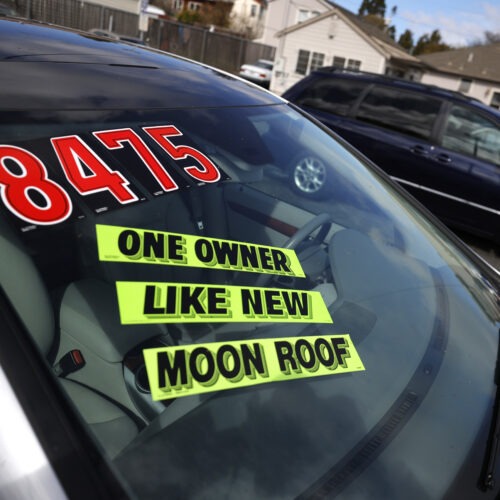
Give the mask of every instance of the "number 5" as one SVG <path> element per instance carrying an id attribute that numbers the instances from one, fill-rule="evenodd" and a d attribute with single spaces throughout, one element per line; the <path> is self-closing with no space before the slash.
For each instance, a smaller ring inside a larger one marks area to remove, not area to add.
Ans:
<path id="1" fill-rule="evenodd" d="M 167 138 L 184 135 L 173 125 L 168 126 L 144 127 L 143 130 L 151 137 L 175 160 L 181 160 L 190 157 L 197 161 L 198 166 L 192 166 L 184 167 L 184 170 L 197 181 L 208 183 L 213 183 L 218 181 L 221 177 L 220 171 L 210 159 L 198 150 L 190 146 L 182 145 L 175 145 Z"/>

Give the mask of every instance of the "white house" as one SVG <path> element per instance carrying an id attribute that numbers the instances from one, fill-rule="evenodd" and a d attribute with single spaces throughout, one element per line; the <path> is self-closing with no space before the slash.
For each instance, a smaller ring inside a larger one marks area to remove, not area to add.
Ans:
<path id="1" fill-rule="evenodd" d="M 275 34 L 279 41 L 271 85 L 271 90 L 280 94 L 313 70 L 322 66 L 332 66 L 354 70 L 359 70 L 382 74 L 401 76 L 412 79 L 416 77 L 422 64 L 418 59 L 408 54 L 385 33 L 377 27 L 362 20 L 352 13 L 334 5 L 330 10 L 308 20 L 285 29 Z"/>
<path id="2" fill-rule="evenodd" d="M 500 42 L 489 45 L 470 47 L 420 56 L 421 60 L 428 65 L 420 80 L 424 83 L 433 84 L 448 89 L 458 91 L 479 100 L 500 110 Z"/>
<path id="3" fill-rule="evenodd" d="M 135 14 L 139 14 L 141 9 L 141 0 L 92 0 L 91 4 L 92 3 L 100 5 L 114 9 L 123 11 Z"/>
<path id="4" fill-rule="evenodd" d="M 297 1 L 287 0 L 270 0 L 267 5 L 264 18 L 262 34 L 260 38 L 255 41 L 278 48 L 279 40 L 276 36 L 277 33 L 293 25 L 306 21 L 331 9 L 332 5 L 328 2 L 323 0 L 301 0 Z"/>
<path id="5" fill-rule="evenodd" d="M 252 38 L 256 38 L 262 35 L 263 25 L 266 10 L 265 6 L 266 4 L 264 0 L 234 0 L 230 16 L 231 28 L 238 32 L 247 34 Z"/>

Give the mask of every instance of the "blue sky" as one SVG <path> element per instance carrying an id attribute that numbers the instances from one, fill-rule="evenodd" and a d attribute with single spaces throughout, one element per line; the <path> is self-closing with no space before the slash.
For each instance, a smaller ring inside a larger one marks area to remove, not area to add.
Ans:
<path id="1" fill-rule="evenodd" d="M 387 14 L 389 17 L 392 6 L 397 6 L 397 13 L 392 19 L 392 24 L 396 25 L 397 37 L 408 28 L 413 32 L 415 41 L 423 34 L 429 33 L 438 28 L 444 41 L 453 46 L 463 46 L 477 39 L 482 39 L 484 31 L 500 32 L 500 0 L 473 1 L 467 0 L 386 0 Z M 339 5 L 353 12 L 357 12 L 362 0 L 333 0 Z"/>

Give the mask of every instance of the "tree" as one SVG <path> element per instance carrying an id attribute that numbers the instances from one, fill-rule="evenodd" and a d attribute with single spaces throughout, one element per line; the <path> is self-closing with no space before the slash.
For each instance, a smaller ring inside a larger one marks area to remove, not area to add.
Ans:
<path id="1" fill-rule="evenodd" d="M 376 16 L 380 18 L 384 19 L 386 8 L 385 0 L 363 0 L 359 8 L 358 15 L 363 17 L 369 15 Z"/>
<path id="2" fill-rule="evenodd" d="M 386 28 L 386 24 L 384 18 L 374 14 L 368 14 L 364 16 L 362 16 L 363 21 L 367 22 L 377 27 L 382 31 Z"/>
<path id="3" fill-rule="evenodd" d="M 201 13 L 196 11 L 185 9 L 178 13 L 177 18 L 178 21 L 185 24 L 193 24 L 200 23 L 201 21 Z"/>
<path id="4" fill-rule="evenodd" d="M 221 1 L 217 1 L 213 4 L 207 2 L 203 4 L 201 11 L 201 22 L 206 25 L 213 25 L 225 28 L 229 27 L 230 21 L 230 14 L 232 7 L 232 3 L 228 2 Z"/>
<path id="5" fill-rule="evenodd" d="M 186 9 L 187 2 L 184 0 L 184 8 L 177 16 L 178 21 L 188 24 L 195 24 L 212 25 L 224 28 L 229 27 L 229 16 L 232 5 L 231 3 L 222 1 L 217 1 L 213 4 L 208 2 L 203 4 L 201 9 L 195 11 L 193 10 Z"/>
<path id="6" fill-rule="evenodd" d="M 467 47 L 471 47 L 487 45 L 498 43 L 500 43 L 500 32 L 485 31 L 481 37 L 477 37 L 475 38 L 467 44 Z"/>
<path id="7" fill-rule="evenodd" d="M 411 53 L 414 47 L 414 43 L 413 34 L 410 29 L 406 29 L 405 32 L 402 33 L 399 38 L 398 43 L 400 45 L 409 52 Z"/>
<path id="8" fill-rule="evenodd" d="M 231 13 L 230 18 L 230 31 L 242 37 L 247 38 L 251 40 L 257 37 L 257 27 L 255 26 L 249 25 L 247 15 L 240 13 L 237 14 Z"/>
<path id="9" fill-rule="evenodd" d="M 150 0 L 150 4 L 158 7 L 163 9 L 168 16 L 174 16 L 176 12 L 173 6 L 173 2 L 169 0 Z"/>
<path id="10" fill-rule="evenodd" d="M 417 42 L 414 49 L 413 54 L 418 55 L 428 54 L 443 51 L 450 50 L 452 47 L 443 42 L 439 30 L 435 30 L 430 34 L 425 34 L 420 37 Z"/>
<path id="11" fill-rule="evenodd" d="M 386 7 L 385 0 L 363 0 L 358 11 L 358 15 L 365 21 L 376 26 L 381 30 L 386 32 L 393 40 L 396 36 L 396 30 L 395 26 L 389 26 L 389 22 L 385 19 Z M 395 15 L 397 10 L 397 6 L 391 7 L 391 16 Z"/>
<path id="12" fill-rule="evenodd" d="M 390 26 L 388 26 L 386 30 L 387 34 L 394 40 L 396 39 L 396 27 L 392 25 Z"/>
<path id="13" fill-rule="evenodd" d="M 484 33 L 484 44 L 487 45 L 496 43 L 500 43 L 500 32 L 496 32 L 486 31 Z"/>

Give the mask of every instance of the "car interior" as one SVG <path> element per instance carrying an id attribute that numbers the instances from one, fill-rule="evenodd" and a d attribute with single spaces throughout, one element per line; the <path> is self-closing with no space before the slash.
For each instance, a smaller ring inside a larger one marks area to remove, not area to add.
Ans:
<path id="1" fill-rule="evenodd" d="M 317 472 L 358 451 L 369 464 L 374 456 L 353 446 L 361 440 L 368 449 L 397 411 L 409 411 L 417 403 L 407 400 L 408 388 L 418 387 L 423 398 L 429 392 L 443 357 L 433 350 L 435 345 L 447 345 L 450 307 L 443 284 L 457 281 L 443 266 L 443 257 L 413 229 L 428 224 L 423 216 L 401 210 L 408 202 L 382 183 L 340 145 L 329 149 L 334 142 L 325 134 L 325 144 L 292 120 L 281 125 L 289 126 L 297 147 L 312 150 L 329 165 L 332 194 L 328 200 L 303 199 L 289 188 L 284 160 L 267 133 L 273 126 L 256 116 L 250 120 L 256 132 L 248 143 L 218 137 L 202 119 L 204 134 L 189 133 L 199 149 L 207 153 L 225 175 L 221 181 L 163 193 L 109 210 L 94 209 L 54 227 L 19 226 L 10 215 L 0 222 L 0 283 L 27 330 L 105 455 L 116 463 L 129 480 L 142 487 L 156 468 L 152 465 L 136 470 L 137 456 L 147 462 L 159 456 L 173 464 L 158 481 L 180 482 L 187 496 L 208 483 L 216 489 L 217 473 L 232 464 L 240 472 L 231 494 L 243 494 L 247 467 L 266 477 L 262 484 L 271 491 L 289 477 L 291 467 L 302 485 L 314 482 Z M 344 334 L 348 333 L 369 372 L 369 377 L 345 375 L 318 377 L 309 383 L 299 380 L 253 387 L 153 401 L 143 355 L 144 349 L 254 339 Z M 213 284 L 318 291 L 334 323 L 252 322 L 168 322 L 153 324 L 121 324 L 116 281 Z M 294 249 L 306 277 L 277 276 L 253 272 L 145 263 L 100 261 L 95 224 L 167 232 Z M 297 437 L 285 446 L 292 455 L 303 458 L 284 467 L 276 445 L 268 459 L 275 461 L 274 476 L 269 478 L 261 458 L 265 443 L 282 439 L 282 430 L 262 435 L 262 428 L 272 429 L 280 411 L 290 415 L 288 434 Z M 321 442 L 302 435 L 310 414 L 304 413 L 304 400 L 309 402 L 316 428 L 332 428 Z M 203 453 L 191 464 L 188 452 L 200 439 L 210 456 L 225 450 L 216 460 L 205 460 Z M 67 356 L 75 351 L 85 360 L 72 371 L 66 370 Z M 197 484 L 181 481 L 187 469 L 195 467 L 201 479 Z M 421 375 L 422 362 L 429 368 L 429 377 Z M 260 152 L 255 149 L 260 140 L 264 146 Z M 291 482 L 289 494 L 297 491 Z"/>

